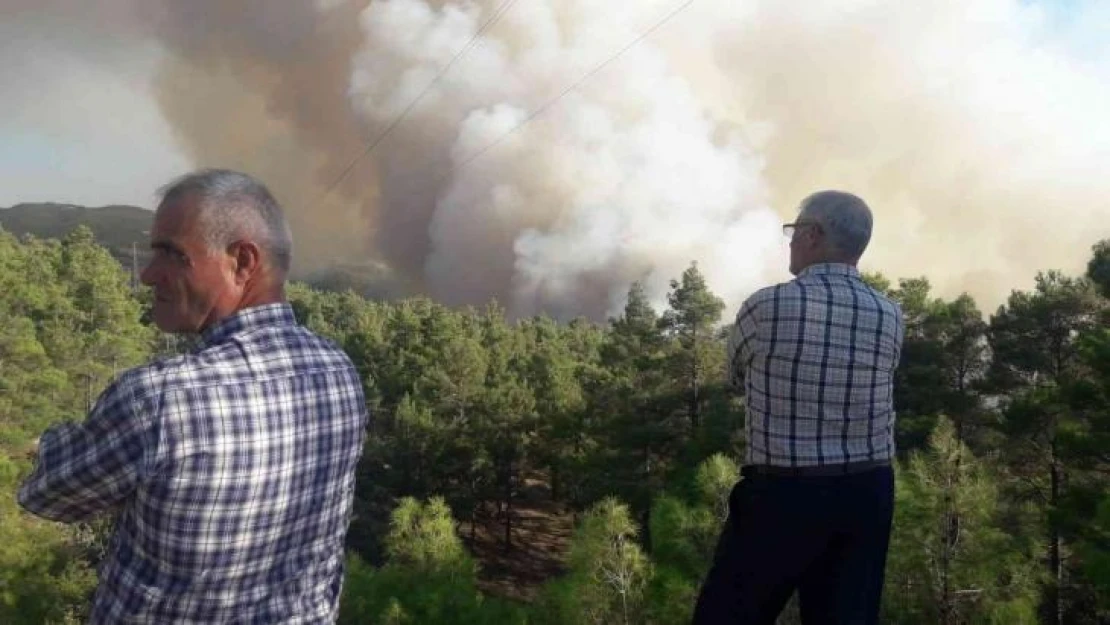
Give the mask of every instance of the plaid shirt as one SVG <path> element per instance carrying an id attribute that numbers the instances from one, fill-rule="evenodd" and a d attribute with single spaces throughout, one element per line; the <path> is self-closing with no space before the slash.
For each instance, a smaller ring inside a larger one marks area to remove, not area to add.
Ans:
<path id="1" fill-rule="evenodd" d="M 894 456 L 893 376 L 899 360 L 904 331 L 900 307 L 864 283 L 855 267 L 842 264 L 818 264 L 799 273 L 796 280 L 759 290 L 742 305 L 730 334 L 728 345 L 730 381 L 734 387 L 743 389 L 746 400 L 747 464 L 797 468 L 889 460 Z"/>
<path id="2" fill-rule="evenodd" d="M 21 505 L 31 512 L 53 520 L 76 521 L 111 508 L 119 511 L 93 603 L 91 623 L 334 623 L 344 565 L 344 540 L 351 512 L 355 467 L 361 452 L 367 418 L 360 378 L 344 352 L 298 325 L 288 304 L 273 304 L 245 310 L 207 329 L 192 352 L 125 372 L 103 393 L 85 423 L 56 425 L 41 437 L 37 467 L 18 492 Z"/>

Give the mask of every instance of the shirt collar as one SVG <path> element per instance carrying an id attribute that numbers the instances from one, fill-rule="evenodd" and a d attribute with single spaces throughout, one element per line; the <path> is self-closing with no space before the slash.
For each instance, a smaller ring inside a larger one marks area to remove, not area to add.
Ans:
<path id="1" fill-rule="evenodd" d="M 217 322 L 202 332 L 194 349 L 198 351 L 222 342 L 234 335 L 255 329 L 270 326 L 285 326 L 296 325 L 296 320 L 291 305 L 283 302 L 262 305 L 243 309 Z"/>
<path id="2" fill-rule="evenodd" d="M 862 277 L 856 267 L 845 263 L 817 263 L 806 268 L 797 275 L 798 278 L 815 275 L 840 275 L 858 278 Z"/>

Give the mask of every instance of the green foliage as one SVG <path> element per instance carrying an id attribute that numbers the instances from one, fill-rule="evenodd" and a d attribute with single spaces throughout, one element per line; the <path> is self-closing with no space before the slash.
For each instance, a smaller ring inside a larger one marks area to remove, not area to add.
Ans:
<path id="1" fill-rule="evenodd" d="M 0 498 L 0 564 L 0 622 L 13 625 L 72 622 L 79 622 L 87 612 L 87 603 L 95 583 L 93 568 L 82 556 L 80 545 L 73 535 L 52 524 L 32 519 L 20 512 L 12 497 Z M 28 467 L 0 455 L 0 491 L 12 493 Z"/>
<path id="2" fill-rule="evenodd" d="M 585 516 L 575 535 L 569 556 L 570 572 L 566 579 L 555 584 L 543 604 L 545 612 L 551 623 L 592 625 L 611 624 L 627 625 L 641 622 L 644 609 L 644 592 L 652 577 L 652 564 L 635 540 L 638 532 L 626 506 L 608 497 L 592 507 Z"/>
<path id="3" fill-rule="evenodd" d="M 889 278 L 878 272 L 862 272 L 861 276 L 864 282 L 869 286 L 875 289 L 881 293 L 888 296 L 892 293 L 893 289 L 892 283 Z"/>
<path id="4" fill-rule="evenodd" d="M 656 566 L 656 572 L 648 589 L 647 610 L 650 621 L 654 623 L 687 623 L 691 617 L 697 590 L 708 569 L 721 530 L 727 517 L 729 496 L 739 477 L 738 467 L 732 460 L 721 454 L 717 454 L 700 463 L 695 473 L 693 499 L 688 501 L 668 496 L 657 498 L 652 510 L 650 525 L 653 541 L 652 559 Z"/>
<path id="5" fill-rule="evenodd" d="M 697 490 L 703 502 L 710 507 L 718 519 L 723 521 L 727 518 L 729 499 L 732 490 L 739 478 L 739 468 L 735 462 L 723 454 L 718 453 L 712 456 L 699 465 L 696 475 L 696 482 Z"/>
<path id="6" fill-rule="evenodd" d="M 994 622 L 1003 615 L 1013 623 L 1033 623 L 1037 614 L 1028 607 L 1035 606 L 1037 576 L 1034 557 L 1004 532 L 1000 524 L 999 494 L 995 479 L 956 437 L 952 422 L 942 418 L 930 438 L 927 450 L 915 452 L 898 473 L 894 529 L 889 556 L 885 612 L 890 622 L 924 622 L 935 623 Z"/>
<path id="7" fill-rule="evenodd" d="M 0 491 L 14 493 L 21 478 L 29 471 L 28 460 L 31 443 L 46 427 L 63 419 L 81 419 L 96 397 L 118 371 L 142 362 L 152 352 L 154 332 L 142 323 L 142 304 L 131 292 L 127 274 L 105 250 L 96 244 L 90 230 L 80 227 L 61 241 L 18 240 L 0 230 L 0 347 Z M 66 527 L 33 519 L 19 510 L 12 495 L 0 499 L 0 611 L 0 623 L 80 622 L 95 582 L 94 567 L 101 553 L 106 529 L 103 522 Z"/>
<path id="8" fill-rule="evenodd" d="M 654 625 L 687 625 L 691 620 L 699 589 L 698 578 L 692 578 L 680 572 L 661 566 L 657 566 L 646 590 L 646 605 L 644 611 L 644 622 Z"/>
<path id="9" fill-rule="evenodd" d="M 411 498 L 403 498 L 392 514 L 392 526 L 386 541 L 389 560 L 382 568 L 374 569 L 356 556 L 349 557 L 339 623 L 421 623 L 466 624 L 525 623 L 525 611 L 518 606 L 484 597 L 476 587 L 476 564 L 465 551 L 455 531 L 449 508 L 442 498 L 432 498 L 425 504 Z"/>
<path id="10" fill-rule="evenodd" d="M 1110 609 L 1110 496 L 1105 496 L 1098 505 L 1093 518 L 1088 519 L 1088 525 L 1077 547 L 1082 563 L 1083 568 L 1096 590 L 1100 606 L 1103 610 Z"/>
<path id="11" fill-rule="evenodd" d="M 1105 323 L 1106 301 L 1099 297 L 1091 281 L 1051 272 L 1039 275 L 1032 293 L 1015 292 L 992 319 L 989 334 L 994 357 L 989 380 L 995 392 L 1005 391 L 1008 395 L 998 422 L 998 429 L 1003 436 L 1007 469 L 1015 479 L 1011 486 L 1018 497 L 1031 498 L 1040 503 L 1046 544 L 1046 584 L 1044 616 L 1056 624 L 1064 621 L 1070 609 L 1067 594 L 1083 585 L 1072 579 L 1079 572 L 1069 554 L 1068 543 L 1076 533 L 1070 508 L 1093 493 L 1106 492 L 1106 475 L 1092 470 L 1091 457 L 1082 450 L 1098 438 L 1099 410 L 1079 409 L 1087 392 L 1099 386 L 1098 350 L 1091 348 Z"/>
<path id="12" fill-rule="evenodd" d="M 343 347 L 361 374 L 374 416 L 359 470 L 341 623 L 687 623 L 725 517 L 743 440 L 743 402 L 723 388 L 722 305 L 694 264 L 671 287 L 664 310 L 654 310 L 641 285 L 632 284 L 622 313 L 602 326 L 580 319 L 561 324 L 543 316 L 511 321 L 495 303 L 479 310 L 448 308 L 423 297 L 385 303 L 295 283 L 287 290 L 299 320 Z M 938 298 L 925 278 L 896 281 L 871 273 L 864 279 L 900 303 L 907 318 L 906 340 L 896 381 L 897 439 L 903 455 L 884 609 L 889 621 L 908 624 L 1065 622 L 1092 623 L 1110 618 L 1110 453 L 1110 341 L 1107 272 L 1110 245 L 1097 244 L 1085 279 L 1045 272 L 1030 292 L 1015 292 L 987 323 L 970 297 Z M 157 335 L 142 319 L 150 294 L 131 290 L 127 274 L 85 229 L 56 240 L 22 240 L 0 231 L 0 417 L 0 487 L 11 494 L 27 471 L 30 442 L 51 423 L 80 417 L 115 373 L 182 344 Z M 41 522 L 21 513 L 10 496 L 0 502 L 0 623 L 81 622 L 109 521 L 70 527 Z M 460 538 L 494 530 L 506 557 L 530 558 L 519 508 L 538 495 L 579 520 L 563 574 L 547 582 L 531 606 L 488 597 L 479 590 L 479 566 Z"/>
<path id="13" fill-rule="evenodd" d="M 959 440 L 966 441 L 977 433 L 967 431 L 979 423 L 980 403 L 975 387 L 985 376 L 989 360 L 987 325 L 973 300 L 965 294 L 951 301 L 932 297 L 930 284 L 926 278 L 900 279 L 898 289 L 887 289 L 888 293 L 902 308 L 906 328 L 900 363 L 895 380 L 895 407 L 903 422 L 898 435 L 898 448 L 904 452 L 924 447 L 926 439 L 935 426 L 937 415 L 945 414 L 955 421 Z"/>
<path id="14" fill-rule="evenodd" d="M 0 423 L 17 424 L 24 436 L 34 436 L 52 422 L 82 415 L 117 371 L 139 363 L 151 353 L 154 333 L 140 322 L 142 311 L 138 301 L 131 295 L 127 277 L 118 264 L 93 241 L 90 230 L 78 229 L 60 243 L 31 240 L 23 244 L 0 230 L 0 318 L 6 319 L 0 331 L 0 417 Z"/>
<path id="15" fill-rule="evenodd" d="M 1110 239 L 1104 239 L 1095 245 L 1092 250 L 1093 254 L 1087 266 L 1087 276 L 1098 288 L 1104 297 L 1110 298 Z"/>
<path id="16" fill-rule="evenodd" d="M 689 504 L 677 498 L 665 496 L 656 500 L 651 517 L 651 531 L 654 538 L 652 556 L 654 561 L 689 580 L 700 580 L 707 571 L 722 523 L 711 507 Z"/>
<path id="17" fill-rule="evenodd" d="M 997 388 L 1008 389 L 1059 381 L 1073 373 L 1079 357 L 1076 337 L 1097 327 L 1099 323 L 1099 311 L 1105 304 L 1100 301 L 1091 283 L 1085 279 L 1073 278 L 1054 271 L 1037 275 L 1034 292 L 1014 292 L 1007 303 L 991 318 L 990 338 L 994 356 L 992 373 Z"/>
<path id="18" fill-rule="evenodd" d="M 454 523 L 448 507 L 442 498 L 433 498 L 423 505 L 411 498 L 403 498 L 393 514 L 391 530 L 387 539 L 387 552 L 392 563 L 413 569 L 421 573 L 452 572 L 468 568 L 470 563 L 455 532 Z"/>
<path id="19" fill-rule="evenodd" d="M 668 336 L 677 341 L 679 347 L 673 351 L 670 358 L 670 371 L 674 379 L 680 380 L 690 422 L 691 435 L 699 429 L 705 400 L 708 395 L 707 388 L 715 383 L 719 386 L 724 362 L 724 355 L 716 339 L 717 326 L 724 308 L 724 302 L 710 291 L 696 263 L 683 272 L 681 281 L 671 281 L 671 291 L 668 295 L 669 310 L 662 315 L 660 323 Z"/>
<path id="20" fill-rule="evenodd" d="M 120 264 L 130 268 L 133 250 L 142 264 L 149 256 L 145 245 L 154 215 L 152 211 L 133 206 L 117 205 L 91 208 L 87 207 L 46 203 L 34 203 L 14 206 L 9 209 L 0 209 L 0 227 L 17 236 L 32 236 L 45 239 L 62 239 L 78 228 L 84 228 L 94 233 L 99 244 L 106 248 Z"/>

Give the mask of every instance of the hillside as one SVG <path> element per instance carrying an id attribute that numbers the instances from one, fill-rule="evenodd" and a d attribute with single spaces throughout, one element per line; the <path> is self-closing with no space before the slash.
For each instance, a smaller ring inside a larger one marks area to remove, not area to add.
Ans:
<path id="1" fill-rule="evenodd" d="M 19 236 L 30 235 L 42 239 L 62 239 L 80 225 L 88 226 L 93 232 L 98 243 L 106 248 L 126 269 L 132 266 L 133 243 L 137 265 L 141 269 L 149 259 L 148 234 L 153 218 L 153 212 L 139 207 L 123 205 L 88 207 L 69 204 L 45 203 L 24 203 L 8 208 L 0 208 L 0 228 Z M 392 299 L 409 293 L 408 289 L 380 263 L 367 262 L 338 264 L 310 272 L 297 271 L 296 267 L 291 278 L 306 282 L 318 288 L 342 292 L 350 289 L 366 297 L 377 299 Z"/>
<path id="2" fill-rule="evenodd" d="M 424 297 L 385 302 L 298 284 L 289 289 L 290 302 L 308 327 L 343 347 L 363 381 L 372 416 L 356 478 L 339 623 L 687 625 L 730 504 L 743 516 L 760 504 L 760 496 L 731 498 L 746 430 L 743 404 L 725 385 L 726 344 L 716 328 L 724 311 L 694 264 L 672 283 L 666 310 L 654 310 L 639 286 L 631 287 L 623 314 L 605 324 L 556 322 L 547 317 L 508 320 L 498 306 L 451 308 Z M 975 623 L 1096 625 L 1110 622 L 1110 457 L 1110 325 L 1110 239 L 1096 247 L 1088 276 L 1041 275 L 1034 291 L 1018 292 L 986 322 L 971 298 L 947 300 L 931 295 L 927 281 L 875 279 L 910 320 L 894 388 L 897 498 L 884 581 L 882 622 L 903 625 Z M 54 245 L 5 235 L 0 243 L 0 496 L 0 624 L 85 623 L 110 528 L 110 516 L 90 524 L 54 524 L 20 512 L 15 493 L 32 468 L 33 442 L 51 424 L 80 418 L 120 370 L 176 350 L 143 321 L 146 293 L 134 292 L 111 258 L 85 237 Z M 796 610 L 777 625 L 798 624 Z M 95 505 L 111 510 L 118 500 L 107 499 Z"/>
<path id="3" fill-rule="evenodd" d="M 123 205 L 114 205 L 99 207 L 87 207 L 68 204 L 46 203 L 24 203 L 8 208 L 0 208 L 0 227 L 18 236 L 31 235 L 40 238 L 62 238 L 80 225 L 88 226 L 94 233 L 98 242 L 108 248 L 114 257 L 126 266 L 130 266 L 133 242 L 141 263 L 146 260 L 148 233 L 153 217 L 153 212 L 139 207 Z"/>

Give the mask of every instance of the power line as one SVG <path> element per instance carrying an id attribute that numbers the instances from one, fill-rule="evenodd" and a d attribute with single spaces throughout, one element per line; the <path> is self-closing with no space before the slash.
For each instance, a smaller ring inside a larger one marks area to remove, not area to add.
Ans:
<path id="1" fill-rule="evenodd" d="M 626 53 L 630 49 L 661 28 L 680 13 L 692 4 L 695 0 L 687 0 L 673 9 L 650 27 L 616 52 L 604 60 L 558 94 L 533 111 L 523 120 L 491 142 L 468 156 L 458 164 L 452 167 L 436 180 L 438 182 L 464 168 L 488 151 L 553 107 L 555 104 Z M 429 168 L 425 166 L 417 170 L 422 171 Z M 410 220 L 405 218 L 402 223 Z M 410 214 L 410 219 L 416 215 Z"/>
<path id="2" fill-rule="evenodd" d="M 464 47 L 459 50 L 448 63 L 443 66 L 435 76 L 390 124 L 370 142 L 364 150 L 352 160 L 348 164 L 340 174 L 325 190 L 315 205 L 322 203 L 333 190 L 346 179 L 357 164 L 374 150 L 400 123 L 404 121 L 415 107 L 441 78 L 478 42 L 479 38 L 511 8 L 519 0 L 505 0 L 484 24 L 477 30 Z"/>

